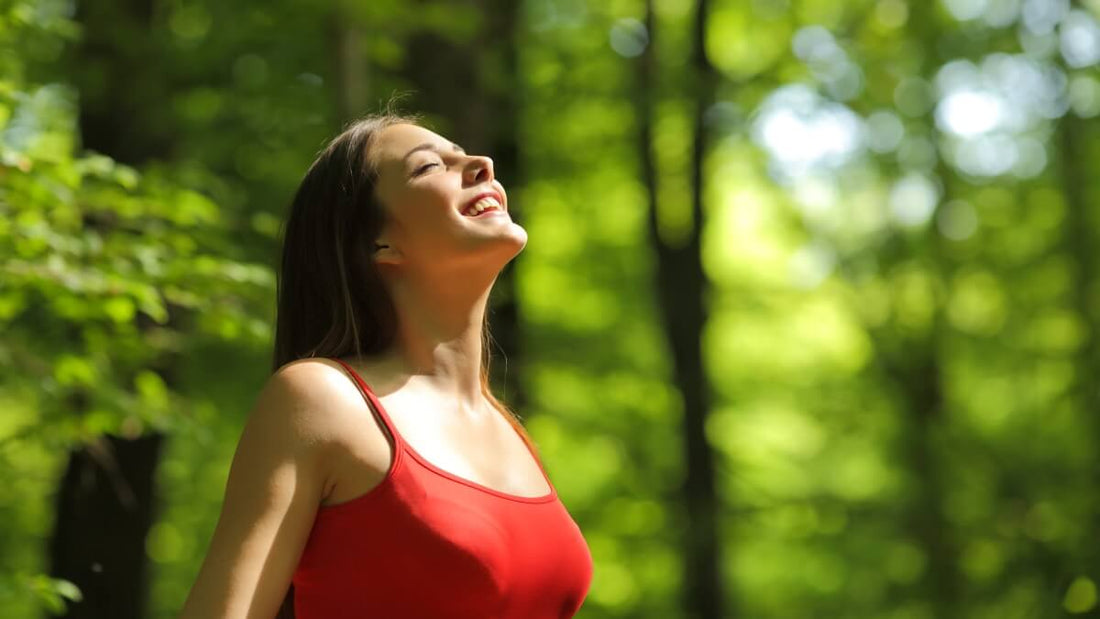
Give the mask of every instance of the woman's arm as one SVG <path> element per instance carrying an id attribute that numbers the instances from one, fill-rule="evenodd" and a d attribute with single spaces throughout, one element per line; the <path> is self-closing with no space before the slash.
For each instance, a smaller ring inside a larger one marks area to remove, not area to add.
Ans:
<path id="1" fill-rule="evenodd" d="M 284 598 L 326 489 L 325 444 L 318 417 L 324 412 L 324 380 L 318 380 L 316 364 L 288 364 L 273 375 L 264 386 L 245 425 L 229 471 L 222 510 L 203 563 L 178 619 L 270 619 L 275 616 Z"/>

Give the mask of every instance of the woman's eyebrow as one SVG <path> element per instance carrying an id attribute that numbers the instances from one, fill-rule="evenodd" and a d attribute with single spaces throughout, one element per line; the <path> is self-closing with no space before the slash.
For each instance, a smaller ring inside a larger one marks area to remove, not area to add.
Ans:
<path id="1" fill-rule="evenodd" d="M 422 150 L 433 150 L 439 153 L 439 149 L 432 143 L 423 143 L 417 146 L 416 146 L 406 153 L 402 159 L 404 161 L 413 154 Z M 452 143 L 452 147 L 455 152 L 460 152 L 465 154 L 465 149 L 458 145 Z"/>

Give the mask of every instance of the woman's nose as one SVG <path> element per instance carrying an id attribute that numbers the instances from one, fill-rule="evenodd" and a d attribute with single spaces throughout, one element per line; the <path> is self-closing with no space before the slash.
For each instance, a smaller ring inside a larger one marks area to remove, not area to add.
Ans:
<path id="1" fill-rule="evenodd" d="M 475 184 L 488 182 L 494 179 L 493 160 L 487 156 L 473 156 L 472 160 L 468 166 L 467 171 L 470 177 L 471 184 Z"/>

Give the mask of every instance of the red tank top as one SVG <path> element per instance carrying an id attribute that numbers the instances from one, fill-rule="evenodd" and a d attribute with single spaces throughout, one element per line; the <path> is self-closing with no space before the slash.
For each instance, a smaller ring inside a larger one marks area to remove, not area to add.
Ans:
<path id="1" fill-rule="evenodd" d="M 296 619 L 556 619 L 573 617 L 586 597 L 593 573 L 592 558 L 583 534 L 560 500 L 538 457 L 534 457 L 551 491 L 544 496 L 528 497 L 508 494 L 455 475 L 431 464 L 402 439 L 384 408 L 363 379 L 346 363 L 334 358 L 347 369 L 394 439 L 394 457 L 385 479 L 367 493 L 343 503 L 320 507 L 293 578 Z"/>

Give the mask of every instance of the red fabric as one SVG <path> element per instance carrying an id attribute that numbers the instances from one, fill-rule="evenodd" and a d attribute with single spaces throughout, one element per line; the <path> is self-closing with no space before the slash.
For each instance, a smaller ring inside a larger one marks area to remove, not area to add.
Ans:
<path id="1" fill-rule="evenodd" d="M 385 479 L 368 493 L 341 504 L 321 506 L 293 579 L 296 619 L 554 619 L 574 617 L 586 597 L 593 573 L 592 557 L 581 531 L 561 502 L 541 463 L 536 460 L 552 491 L 542 497 L 524 497 L 500 492 L 435 467 L 405 443 L 380 402 L 359 375 L 339 359 L 395 439 L 394 460 Z"/>

